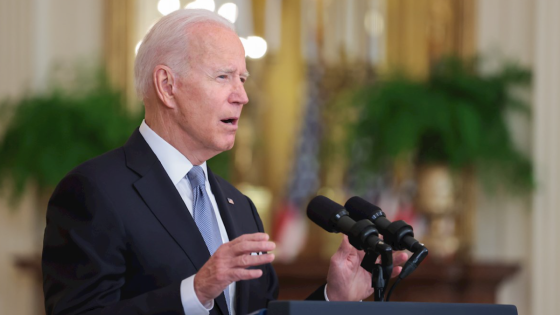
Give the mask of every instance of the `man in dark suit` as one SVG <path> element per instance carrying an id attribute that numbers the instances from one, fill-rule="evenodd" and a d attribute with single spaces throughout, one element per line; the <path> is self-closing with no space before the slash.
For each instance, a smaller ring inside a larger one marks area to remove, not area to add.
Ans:
<path id="1" fill-rule="evenodd" d="M 206 166 L 206 161 L 217 154 L 232 148 L 242 108 L 248 101 L 243 85 L 248 76 L 243 46 L 230 23 L 213 13 L 203 10 L 180 10 L 162 18 L 145 37 L 137 55 L 135 74 L 137 88 L 145 103 L 146 118 L 124 146 L 78 166 L 61 181 L 49 202 L 42 258 L 46 314 L 245 314 L 267 306 L 268 302 L 277 297 L 278 281 L 272 266 L 274 243 L 270 242 L 253 203 L 230 184 L 212 173 Z M 370 275 L 359 266 L 363 254 L 352 248 L 346 239 L 332 259 L 326 286 L 320 288 L 309 298 L 337 300 L 360 300 L 371 294 Z"/>

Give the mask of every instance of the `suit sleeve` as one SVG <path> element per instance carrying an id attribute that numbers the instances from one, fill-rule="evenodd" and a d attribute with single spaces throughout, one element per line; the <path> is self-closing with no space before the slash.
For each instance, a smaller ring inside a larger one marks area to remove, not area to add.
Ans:
<path id="1" fill-rule="evenodd" d="M 116 211 L 102 189 L 88 177 L 77 173 L 71 173 L 61 181 L 50 200 L 47 211 L 47 224 L 44 236 L 42 263 L 46 314 L 183 314 L 180 296 L 180 282 L 122 301 L 120 291 L 126 279 L 126 231 Z"/>
<path id="2" fill-rule="evenodd" d="M 325 296 L 325 288 L 326 284 L 323 284 L 316 290 L 306 298 L 306 300 L 321 301 L 326 301 Z"/>

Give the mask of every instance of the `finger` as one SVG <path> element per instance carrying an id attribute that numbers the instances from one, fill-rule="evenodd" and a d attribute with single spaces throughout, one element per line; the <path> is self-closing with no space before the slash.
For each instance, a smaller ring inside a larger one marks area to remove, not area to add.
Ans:
<path id="1" fill-rule="evenodd" d="M 355 254 L 356 249 L 351 245 L 349 241 L 348 236 L 344 235 L 341 244 L 338 249 L 337 252 L 338 254 L 344 256 L 342 257 L 346 257 L 350 255 Z"/>
<path id="2" fill-rule="evenodd" d="M 397 253 L 393 253 L 393 264 L 396 265 L 402 265 L 407 261 L 409 257 L 407 253 L 405 252 L 395 252 Z"/>
<path id="3" fill-rule="evenodd" d="M 396 266 L 395 268 L 394 266 L 391 276 L 391 278 L 397 277 L 400 273 L 402 271 L 402 267 L 400 266 Z"/>
<path id="4" fill-rule="evenodd" d="M 232 282 L 243 280 L 247 280 L 254 279 L 258 278 L 262 276 L 262 270 L 258 269 L 243 269 L 239 268 L 237 269 L 232 269 L 231 272 L 231 276 Z"/>
<path id="5" fill-rule="evenodd" d="M 230 247 L 231 251 L 234 256 L 238 256 L 244 254 L 267 252 L 274 250 L 276 246 L 274 242 L 268 241 L 244 241 L 240 242 L 233 243 Z"/>
<path id="6" fill-rule="evenodd" d="M 241 242 L 248 241 L 268 241 L 270 237 L 269 236 L 268 234 L 264 233 L 253 233 L 249 234 L 245 234 L 238 237 L 231 241 L 231 243 Z"/>
<path id="7" fill-rule="evenodd" d="M 264 264 L 271 263 L 274 259 L 275 258 L 274 254 L 264 254 L 262 255 L 245 255 L 239 256 L 232 260 L 233 265 L 231 266 L 238 269 L 239 267 L 243 268 L 262 265 Z"/>
<path id="8" fill-rule="evenodd" d="M 402 251 L 398 251 L 400 252 L 393 252 L 393 265 L 402 265 L 408 260 L 409 256 L 406 252 Z M 376 264 L 380 264 L 381 262 L 381 256 L 379 256 L 376 260 Z"/>

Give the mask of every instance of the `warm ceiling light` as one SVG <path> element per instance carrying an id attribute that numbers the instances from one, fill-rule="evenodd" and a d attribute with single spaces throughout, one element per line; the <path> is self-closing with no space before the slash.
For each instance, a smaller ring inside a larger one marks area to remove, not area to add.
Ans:
<path id="1" fill-rule="evenodd" d="M 267 45 L 266 41 L 262 38 L 257 36 L 248 36 L 247 41 L 246 52 L 247 56 L 253 59 L 257 59 L 263 57 L 265 54 L 267 50 Z"/>
<path id="2" fill-rule="evenodd" d="M 215 4 L 214 0 L 198 0 L 191 2 L 186 5 L 185 8 L 190 9 L 205 9 L 213 12 L 215 9 Z"/>
<path id="3" fill-rule="evenodd" d="M 218 10 L 218 14 L 230 21 L 231 23 L 235 23 L 236 20 L 238 16 L 238 8 L 236 4 L 229 2 L 228 3 L 224 3 Z"/>
<path id="4" fill-rule="evenodd" d="M 180 1 L 178 0 L 159 0 L 157 7 L 159 12 L 163 15 L 167 15 L 172 12 L 178 10 L 180 7 Z"/>

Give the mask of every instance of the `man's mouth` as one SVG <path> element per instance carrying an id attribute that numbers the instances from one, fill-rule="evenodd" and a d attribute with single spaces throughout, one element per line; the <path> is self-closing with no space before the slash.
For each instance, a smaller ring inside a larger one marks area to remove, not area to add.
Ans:
<path id="1" fill-rule="evenodd" d="M 237 118 L 230 118 L 226 119 L 220 120 L 224 123 L 232 125 L 236 125 L 238 120 Z"/>

